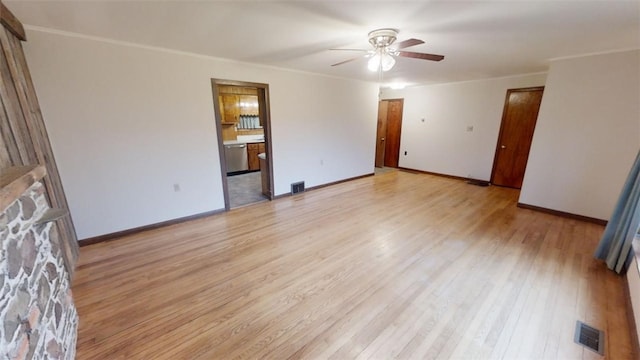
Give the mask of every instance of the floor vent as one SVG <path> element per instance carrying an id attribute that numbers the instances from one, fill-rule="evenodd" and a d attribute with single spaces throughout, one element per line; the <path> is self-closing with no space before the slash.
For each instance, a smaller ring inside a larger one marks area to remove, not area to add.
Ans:
<path id="1" fill-rule="evenodd" d="M 294 194 L 300 193 L 305 191 L 305 185 L 304 181 L 302 181 L 300 182 L 292 183 L 291 186 L 291 193 Z"/>
<path id="2" fill-rule="evenodd" d="M 580 321 L 576 321 L 576 329 L 574 339 L 575 342 L 582 345 L 591 350 L 601 355 L 604 355 L 604 332 L 587 325 Z"/>

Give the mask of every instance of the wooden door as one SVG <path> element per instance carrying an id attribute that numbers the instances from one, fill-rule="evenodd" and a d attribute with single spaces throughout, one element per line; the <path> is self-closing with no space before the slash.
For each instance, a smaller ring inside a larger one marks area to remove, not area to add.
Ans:
<path id="1" fill-rule="evenodd" d="M 496 185 L 521 189 L 529 153 L 540 105 L 542 98 L 544 87 L 537 88 L 511 89 L 507 91 L 501 126 L 494 161 L 491 182 Z"/>
<path id="2" fill-rule="evenodd" d="M 377 135 L 375 164 L 376 167 L 398 167 L 400 147 L 403 105 L 403 99 L 394 99 L 392 100 L 381 100 L 379 103 L 378 114 Z"/>
<path id="3" fill-rule="evenodd" d="M 375 167 L 384 167 L 385 151 L 385 145 L 387 125 L 387 117 L 388 101 L 382 100 L 384 101 L 379 101 L 378 113 L 377 134 L 376 150 L 375 163 Z"/>
<path id="4" fill-rule="evenodd" d="M 384 166 L 398 168 L 399 158 L 402 121 L 403 99 L 395 99 L 393 100 L 388 100 L 388 104 L 386 124 L 385 152 L 384 157 Z"/>

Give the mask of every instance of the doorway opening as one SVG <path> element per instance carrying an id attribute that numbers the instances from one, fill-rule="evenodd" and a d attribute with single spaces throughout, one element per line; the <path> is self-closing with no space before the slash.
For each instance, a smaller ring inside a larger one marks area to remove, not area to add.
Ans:
<path id="1" fill-rule="evenodd" d="M 494 161 L 491 178 L 491 183 L 495 185 L 520 189 L 523 181 L 529 154 L 543 93 L 545 87 L 536 87 L 532 88 L 510 89 L 507 92 L 500 131 L 495 153 Z"/>
<path id="2" fill-rule="evenodd" d="M 262 201 L 272 200 L 273 188 L 271 133 L 268 84 L 254 83 L 228 80 L 212 79 L 213 100 L 215 113 L 225 207 L 226 210 Z"/>
<path id="3" fill-rule="evenodd" d="M 400 151 L 401 130 L 402 126 L 403 103 L 403 99 L 386 99 L 379 102 L 378 112 L 377 133 L 375 163 L 375 167 L 384 169 L 391 168 L 398 168 Z M 384 171 L 377 170 L 377 173 L 383 173 Z"/>

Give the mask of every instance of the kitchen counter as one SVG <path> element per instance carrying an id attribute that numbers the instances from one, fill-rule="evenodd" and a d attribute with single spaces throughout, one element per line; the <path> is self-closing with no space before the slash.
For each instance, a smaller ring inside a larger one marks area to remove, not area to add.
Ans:
<path id="1" fill-rule="evenodd" d="M 242 141 L 246 143 L 263 143 L 264 141 L 264 136 L 265 135 L 262 134 L 258 135 L 238 135 L 237 137 L 237 141 Z"/>

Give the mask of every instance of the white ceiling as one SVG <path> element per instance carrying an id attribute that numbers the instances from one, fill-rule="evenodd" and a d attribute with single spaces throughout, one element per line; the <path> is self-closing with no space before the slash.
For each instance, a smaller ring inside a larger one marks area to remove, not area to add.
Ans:
<path id="1" fill-rule="evenodd" d="M 384 74 L 384 82 L 404 82 L 410 84 L 426 84 L 505 76 L 547 71 L 549 59 L 593 53 L 640 48 L 640 1 L 605 0 L 575 1 L 373 1 L 288 1 L 284 2 L 252 1 L 18 1 L 4 0 L 5 5 L 25 24 L 248 62 L 368 81 L 378 81 L 377 74 L 367 71 L 365 59 L 334 67 L 329 65 L 359 54 L 342 51 L 328 51 L 329 47 L 368 48 L 367 32 L 384 26 L 400 29 L 399 41 L 409 38 L 423 39 L 426 43 L 405 50 L 446 55 L 440 63 L 414 59 L 400 58 L 392 70 Z"/>

